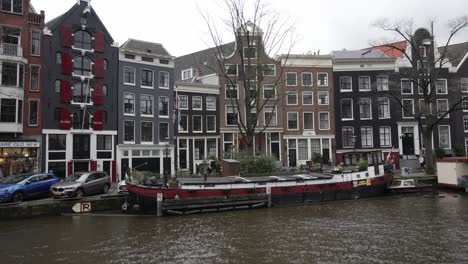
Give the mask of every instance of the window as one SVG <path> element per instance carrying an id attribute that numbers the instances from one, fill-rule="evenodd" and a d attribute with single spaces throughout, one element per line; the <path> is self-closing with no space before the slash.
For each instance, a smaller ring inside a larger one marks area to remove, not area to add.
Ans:
<path id="1" fill-rule="evenodd" d="M 460 84 L 461 92 L 466 93 L 468 92 L 468 78 L 461 78 L 460 80 Z"/>
<path id="2" fill-rule="evenodd" d="M 276 97 L 276 93 L 275 86 L 273 85 L 264 85 L 263 88 L 263 99 L 267 100 L 268 99 L 275 99 Z"/>
<path id="3" fill-rule="evenodd" d="M 238 74 L 238 66 L 236 65 L 230 64 L 226 64 L 225 66 L 226 74 L 229 76 L 237 76 Z"/>
<path id="4" fill-rule="evenodd" d="M 62 150 L 65 151 L 66 149 L 66 135 L 64 134 L 49 134 L 49 141 L 48 146 L 49 146 L 48 150 L 51 151 L 58 151 Z"/>
<path id="5" fill-rule="evenodd" d="M 87 81 L 86 83 L 80 82 L 78 82 L 73 85 L 72 98 L 73 103 L 83 103 L 87 104 L 91 103 L 91 101 L 90 86 L 89 88 Z"/>
<path id="6" fill-rule="evenodd" d="M 17 115 L 18 115 L 17 119 L 17 123 L 20 124 L 24 121 L 22 120 L 23 108 L 23 102 L 22 100 L 18 100 L 18 106 L 17 113 L 18 111 Z"/>
<path id="7" fill-rule="evenodd" d="M 73 47 L 78 49 L 91 50 L 92 48 L 92 38 L 90 34 L 86 31 L 82 30 L 74 33 L 74 43 Z"/>
<path id="8" fill-rule="evenodd" d="M 205 158 L 205 143 L 203 139 L 195 139 L 194 142 L 194 159 L 197 160 L 204 160 Z"/>
<path id="9" fill-rule="evenodd" d="M 462 109 L 464 112 L 468 111 L 468 96 L 462 96 L 463 99 L 461 105 L 462 105 Z"/>
<path id="10" fill-rule="evenodd" d="M 231 126 L 237 125 L 238 123 L 238 110 L 236 106 L 226 106 L 226 125 Z"/>
<path id="11" fill-rule="evenodd" d="M 207 132 L 216 132 L 216 116 L 212 115 L 208 115 L 207 117 L 206 115 L 206 128 Z"/>
<path id="12" fill-rule="evenodd" d="M 20 14 L 23 12 L 23 0 L 2 0 L 1 3 L 1 10 L 5 12 L 15 13 Z"/>
<path id="13" fill-rule="evenodd" d="M 308 140 L 306 139 L 298 139 L 298 159 L 301 160 L 308 160 Z"/>
<path id="14" fill-rule="evenodd" d="M 362 147 L 373 147 L 373 134 L 372 127 L 361 127 L 361 143 Z"/>
<path id="15" fill-rule="evenodd" d="M 389 98 L 378 98 L 378 115 L 379 119 L 391 118 L 390 117 L 390 103 Z"/>
<path id="16" fill-rule="evenodd" d="M 113 136 L 109 135 L 97 135 L 97 141 L 96 145 L 97 153 L 97 158 L 99 159 L 101 158 L 110 159 L 112 158 L 113 142 Z"/>
<path id="17" fill-rule="evenodd" d="M 377 76 L 377 91 L 385 91 L 389 90 L 388 76 Z"/>
<path id="18" fill-rule="evenodd" d="M 320 112 L 319 115 L 319 130 L 329 130 L 330 128 L 330 116 L 329 112 Z"/>
<path id="19" fill-rule="evenodd" d="M 303 91 L 302 94 L 303 105 L 313 105 L 313 92 L 311 91 Z"/>
<path id="20" fill-rule="evenodd" d="M 328 105 L 329 103 L 329 95 L 328 91 L 319 91 L 317 92 L 318 98 L 318 105 Z"/>
<path id="21" fill-rule="evenodd" d="M 193 96 L 192 99 L 192 109 L 195 110 L 202 110 L 202 97 L 200 96 Z"/>
<path id="22" fill-rule="evenodd" d="M 448 99 L 437 99 L 437 115 L 439 118 L 445 115 L 448 111 L 449 110 Z M 449 114 L 448 114 L 443 118 L 449 118 Z"/>
<path id="23" fill-rule="evenodd" d="M 276 74 L 276 65 L 274 64 L 264 64 L 263 67 L 263 75 L 266 76 L 275 76 Z"/>
<path id="24" fill-rule="evenodd" d="M 178 103 L 179 109 L 183 109 L 187 110 L 188 108 L 188 96 L 186 95 L 178 95 Z"/>
<path id="25" fill-rule="evenodd" d="M 296 86 L 297 84 L 297 73 L 288 72 L 287 74 L 286 72 L 286 85 L 289 86 Z"/>
<path id="26" fill-rule="evenodd" d="M 141 86 L 144 87 L 148 87 L 153 88 L 153 71 L 144 69 L 143 69 L 141 71 Z"/>
<path id="27" fill-rule="evenodd" d="M 103 68 L 104 70 L 108 70 L 108 61 L 109 60 L 105 59 L 103 61 Z"/>
<path id="28" fill-rule="evenodd" d="M 237 99 L 238 97 L 238 85 L 236 84 L 232 85 L 226 85 L 225 99 Z"/>
<path id="29" fill-rule="evenodd" d="M 1 72 L 1 85 L 6 86 L 23 87 L 24 73 L 24 67 L 22 64 L 9 62 L 5 61 L 2 61 L 1 64 L 2 67 Z"/>
<path id="30" fill-rule="evenodd" d="M 206 100 L 206 110 L 216 110 L 216 97 L 212 96 L 207 96 L 205 100 Z"/>
<path id="31" fill-rule="evenodd" d="M 447 94 L 447 80 L 445 79 L 438 79 L 436 83 L 436 94 Z"/>
<path id="32" fill-rule="evenodd" d="M 355 141 L 354 132 L 354 128 L 352 127 L 342 127 L 342 143 L 344 148 L 354 147 Z"/>
<path id="33" fill-rule="evenodd" d="M 141 142 L 145 142 L 150 143 L 148 142 L 153 142 L 153 122 L 146 122 L 142 121 L 141 124 Z"/>
<path id="34" fill-rule="evenodd" d="M 314 130 L 314 113 L 312 112 L 304 112 L 303 115 L 303 122 L 304 130 Z"/>
<path id="35" fill-rule="evenodd" d="M 340 90 L 343 91 L 352 91 L 352 78 L 349 76 L 341 76 L 339 80 L 340 80 Z"/>
<path id="36" fill-rule="evenodd" d="M 124 103 L 124 114 L 129 114 L 134 115 L 135 113 L 135 95 L 130 93 L 124 93 L 124 99 L 123 97 Z"/>
<path id="37" fill-rule="evenodd" d="M 165 96 L 160 96 L 159 99 L 159 116 L 169 116 L 169 98 Z"/>
<path id="38" fill-rule="evenodd" d="M 124 141 L 127 142 L 134 142 L 134 121 L 131 121 L 127 120 L 125 121 L 124 122 Z"/>
<path id="39" fill-rule="evenodd" d="M 61 81 L 59 80 L 55 80 L 54 86 L 55 92 L 56 93 L 60 93 L 61 87 Z"/>
<path id="40" fill-rule="evenodd" d="M 28 125 L 31 126 L 38 126 L 38 122 L 39 116 L 38 117 L 39 105 L 39 100 L 35 100 L 31 99 L 29 101 L 29 114 Z"/>
<path id="41" fill-rule="evenodd" d="M 414 114 L 414 100 L 412 99 L 402 99 L 402 104 L 403 106 L 402 110 L 403 114 L 403 118 L 412 118 Z"/>
<path id="42" fill-rule="evenodd" d="M 0 101 L 0 122 L 3 122 L 14 123 L 16 119 L 16 99 L 6 99 L 2 98 Z"/>
<path id="43" fill-rule="evenodd" d="M 244 47 L 243 50 L 244 59 L 255 59 L 257 56 L 256 47 Z"/>
<path id="44" fill-rule="evenodd" d="M 368 76 L 359 76 L 359 91 L 369 91 L 371 90 L 370 83 L 370 77 Z"/>
<path id="45" fill-rule="evenodd" d="M 84 129 L 88 130 L 90 129 L 91 119 L 91 114 L 86 110 L 76 110 L 72 115 L 72 127 L 73 129 L 77 129 L 84 130 Z"/>
<path id="46" fill-rule="evenodd" d="M 62 53 L 60 52 L 56 52 L 56 64 L 59 64 L 59 66 L 62 62 Z"/>
<path id="47" fill-rule="evenodd" d="M 179 125 L 178 130 L 180 132 L 188 132 L 188 116 L 186 115 L 180 115 Z"/>
<path id="48" fill-rule="evenodd" d="M 288 130 L 298 130 L 298 113 L 296 112 L 288 112 L 287 115 L 288 121 L 287 119 L 288 125 Z"/>
<path id="49" fill-rule="evenodd" d="M 402 79 L 401 82 L 401 94 L 413 94 L 413 84 L 410 80 L 406 79 Z"/>
<path id="50" fill-rule="evenodd" d="M 169 64 L 169 60 L 165 59 L 159 59 L 159 63 L 162 64 L 168 65 Z"/>
<path id="51" fill-rule="evenodd" d="M 440 125 L 439 127 L 438 125 L 439 139 L 439 147 L 445 149 L 450 149 L 451 147 L 450 128 L 450 126 L 446 125 Z"/>
<path id="52" fill-rule="evenodd" d="M 380 147 L 390 147 L 391 145 L 391 128 L 389 127 L 379 127 L 379 133 L 380 143 Z"/>
<path id="53" fill-rule="evenodd" d="M 127 54 L 126 54 L 123 56 L 127 59 L 135 60 L 135 55 Z"/>
<path id="54" fill-rule="evenodd" d="M 192 128 L 193 126 L 193 132 L 202 132 L 202 116 L 198 115 L 194 115 L 192 119 L 193 123 Z"/>
<path id="55" fill-rule="evenodd" d="M 235 144 L 235 139 L 234 134 L 230 133 L 224 133 L 223 137 L 224 151 L 227 154 L 232 153 L 233 150 L 236 143 Z M 227 156 L 225 157 L 230 157 L 228 156 Z M 232 156 L 231 157 L 232 159 Z"/>
<path id="56" fill-rule="evenodd" d="M 297 92 L 287 92 L 287 105 L 296 105 L 298 104 L 297 99 Z"/>
<path id="57" fill-rule="evenodd" d="M 153 63 L 154 61 L 154 59 L 149 57 L 146 57 L 142 56 L 141 59 L 142 61 L 147 62 Z"/>
<path id="58" fill-rule="evenodd" d="M 217 157 L 217 140 L 215 139 L 207 139 L 207 156 L 208 158 L 213 157 Z"/>
<path id="59" fill-rule="evenodd" d="M 264 112 L 264 125 L 267 126 L 277 126 L 277 118 L 276 109 L 277 108 L 273 107 L 266 106 Z"/>
<path id="60" fill-rule="evenodd" d="M 165 122 L 160 122 L 159 127 L 159 134 L 160 142 L 165 140 L 169 139 L 169 124 Z"/>
<path id="61" fill-rule="evenodd" d="M 312 78 L 312 73 L 302 73 L 301 76 L 302 82 L 302 86 L 311 86 L 313 85 Z"/>
<path id="62" fill-rule="evenodd" d="M 463 124 L 464 132 L 467 133 L 468 133 L 468 116 L 463 116 Z"/>
<path id="63" fill-rule="evenodd" d="M 371 103 L 371 99 L 369 98 L 360 98 L 359 101 L 360 115 L 360 119 L 372 119 Z"/>
<path id="64" fill-rule="evenodd" d="M 181 79 L 184 80 L 192 79 L 193 77 L 193 72 L 192 68 L 190 68 L 188 69 L 182 70 L 181 75 Z"/>
<path id="65" fill-rule="evenodd" d="M 31 55 L 40 55 L 40 41 L 41 33 L 40 31 L 32 30 L 31 35 Z"/>
<path id="66" fill-rule="evenodd" d="M 328 86 L 328 73 L 318 73 L 318 86 Z"/>
<path id="67" fill-rule="evenodd" d="M 162 88 L 168 89 L 169 87 L 169 73 L 167 72 L 159 72 L 159 87 Z"/>
<path id="68" fill-rule="evenodd" d="M 341 116 L 342 120 L 353 120 L 353 100 L 351 99 L 341 99 Z"/>
<path id="69" fill-rule="evenodd" d="M 86 26 L 87 22 L 87 18 L 84 16 L 81 17 L 81 21 L 80 21 L 82 26 Z"/>
<path id="70" fill-rule="evenodd" d="M 147 115 L 151 116 L 153 115 L 154 97 L 150 95 L 146 95 L 142 94 L 141 96 L 140 94 L 140 114 L 143 115 Z"/>
<path id="71" fill-rule="evenodd" d="M 124 84 L 136 85 L 135 84 L 135 68 L 131 67 L 124 66 Z"/>
<path id="72" fill-rule="evenodd" d="M 31 65 L 30 68 L 30 90 L 33 91 L 39 91 L 40 77 L 40 67 L 36 65 Z"/>
<path id="73" fill-rule="evenodd" d="M 103 96 L 107 96 L 108 94 L 108 87 L 106 85 L 102 85 L 102 92 Z"/>
<path id="74" fill-rule="evenodd" d="M 78 56 L 74 58 L 73 64 L 74 72 L 73 70 L 74 75 L 83 76 L 90 76 L 91 74 L 91 60 L 88 58 L 84 56 Z"/>

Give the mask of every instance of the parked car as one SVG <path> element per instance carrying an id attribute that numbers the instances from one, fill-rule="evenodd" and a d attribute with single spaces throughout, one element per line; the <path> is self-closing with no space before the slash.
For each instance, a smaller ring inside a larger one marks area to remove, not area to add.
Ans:
<path id="1" fill-rule="evenodd" d="M 127 181 L 123 180 L 119 182 L 117 186 L 117 190 L 118 194 L 124 194 L 128 193 L 127 187 L 126 186 L 126 182 Z"/>
<path id="2" fill-rule="evenodd" d="M 4 179 L 0 186 L 0 202 L 20 202 L 28 198 L 34 198 L 48 195 L 50 187 L 54 184 L 60 181 L 60 179 L 54 175 L 49 173 L 31 173 L 27 174 L 22 174 L 8 177 Z"/>
<path id="3" fill-rule="evenodd" d="M 70 177 L 51 186 L 50 190 L 52 197 L 56 198 L 61 197 L 77 197 L 79 198 L 88 195 L 100 193 L 106 193 L 110 190 L 111 182 L 110 176 L 106 172 L 100 171 L 94 171 L 92 172 L 81 172 L 75 173 Z"/>

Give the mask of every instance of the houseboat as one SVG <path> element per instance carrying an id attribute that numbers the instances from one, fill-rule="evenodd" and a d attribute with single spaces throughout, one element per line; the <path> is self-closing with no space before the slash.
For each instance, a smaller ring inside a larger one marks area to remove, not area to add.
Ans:
<path id="1" fill-rule="evenodd" d="M 302 204 L 329 201 L 355 199 L 382 195 L 392 181 L 393 175 L 392 165 L 385 164 L 380 151 L 353 152 L 345 153 L 342 164 L 329 173 L 324 172 L 320 173 L 315 172 L 306 174 L 282 176 L 278 175 L 259 177 L 244 177 L 240 176 L 224 177 L 192 178 L 178 178 L 176 184 L 167 186 L 163 184 L 149 185 L 139 184 L 129 179 L 126 184 L 132 202 L 143 208 L 156 207 L 157 198 L 162 197 L 167 200 L 205 199 L 212 198 L 217 201 L 222 197 L 226 198 L 265 194 L 269 196 L 270 206 L 276 206 L 296 204 Z"/>

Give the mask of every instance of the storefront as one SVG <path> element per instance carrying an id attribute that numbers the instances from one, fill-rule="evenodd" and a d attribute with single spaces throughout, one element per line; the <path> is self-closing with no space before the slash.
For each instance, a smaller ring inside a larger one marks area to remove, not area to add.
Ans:
<path id="1" fill-rule="evenodd" d="M 6 177 L 12 175 L 23 173 L 37 172 L 39 171 L 38 150 L 40 146 L 40 142 L 34 141 L 4 141 L 0 143 L 0 177 Z"/>

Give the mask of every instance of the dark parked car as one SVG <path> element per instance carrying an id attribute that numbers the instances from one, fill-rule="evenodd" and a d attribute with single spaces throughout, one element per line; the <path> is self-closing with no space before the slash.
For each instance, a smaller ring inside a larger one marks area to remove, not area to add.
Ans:
<path id="1" fill-rule="evenodd" d="M 50 187 L 61 180 L 53 174 L 45 173 L 40 174 L 36 173 L 31 173 L 29 174 L 23 174 L 7 177 L 0 185 L 0 202 L 20 202 L 27 198 L 32 198 L 44 196 L 48 195 Z"/>
<path id="2" fill-rule="evenodd" d="M 80 198 L 86 195 L 101 193 L 106 193 L 109 191 L 111 184 L 110 176 L 106 172 L 100 171 L 94 171 L 92 172 L 79 172 L 75 173 L 70 177 L 60 182 L 55 184 L 50 188 L 51 194 L 54 197 L 76 197 Z"/>

